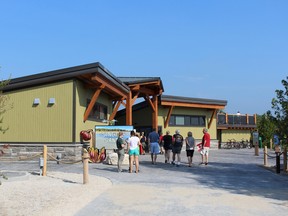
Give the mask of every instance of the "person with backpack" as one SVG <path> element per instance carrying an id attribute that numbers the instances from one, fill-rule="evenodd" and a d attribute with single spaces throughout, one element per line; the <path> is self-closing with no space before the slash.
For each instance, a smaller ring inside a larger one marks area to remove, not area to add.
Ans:
<path id="1" fill-rule="evenodd" d="M 179 167 L 181 162 L 181 152 L 183 144 L 183 140 L 184 140 L 182 135 L 181 135 L 179 130 L 176 130 L 174 135 L 173 136 L 173 140 L 172 145 L 173 143 L 172 151 L 173 155 L 172 153 L 172 161 L 173 159 L 172 164 L 175 165 L 175 163 L 177 167 Z M 176 157 L 177 155 L 177 162 L 175 161 Z"/>
<path id="2" fill-rule="evenodd" d="M 116 143 L 118 159 L 117 163 L 118 171 L 119 172 L 123 172 L 122 168 L 122 164 L 124 159 L 125 153 L 125 149 L 124 149 L 126 144 L 125 143 L 124 139 L 123 138 L 123 132 L 120 131 L 118 134 L 118 139 L 117 137 Z"/>
<path id="3" fill-rule="evenodd" d="M 170 131 L 166 131 L 166 135 L 163 136 L 163 140 L 164 144 L 163 143 L 164 149 L 165 159 L 165 163 L 170 163 L 170 159 L 172 147 L 172 141 L 173 139 L 171 135 L 170 136 Z"/>

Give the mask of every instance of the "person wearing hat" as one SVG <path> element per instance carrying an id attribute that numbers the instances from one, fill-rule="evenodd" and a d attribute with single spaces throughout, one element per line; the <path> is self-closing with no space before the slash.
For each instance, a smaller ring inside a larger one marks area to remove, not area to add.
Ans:
<path id="1" fill-rule="evenodd" d="M 173 138 L 172 145 L 173 143 L 172 151 L 173 155 L 172 156 L 172 161 L 173 159 L 172 164 L 175 165 L 175 163 L 177 167 L 179 167 L 181 162 L 181 152 L 183 144 L 183 140 L 184 140 L 182 135 L 181 135 L 179 130 L 176 130 L 174 136 L 173 134 Z M 176 157 L 177 155 L 177 162 L 175 161 Z"/>

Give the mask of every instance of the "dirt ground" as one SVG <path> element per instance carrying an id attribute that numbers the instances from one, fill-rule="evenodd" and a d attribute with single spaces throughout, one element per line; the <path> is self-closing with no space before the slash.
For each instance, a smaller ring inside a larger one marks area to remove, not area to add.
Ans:
<path id="1" fill-rule="evenodd" d="M 53 215 L 64 216 L 73 215 L 88 203 L 112 186 L 111 182 L 105 178 L 89 175 L 89 184 L 83 184 L 83 175 L 79 174 L 58 172 L 49 172 L 49 175 L 44 177 L 39 175 L 28 174 L 28 178 L 22 180 L 12 181 L 6 181 L 1 178 L 2 184 L 0 187 L 0 216 L 26 216 L 28 215 L 32 216 L 36 215 L 49 216 Z"/>

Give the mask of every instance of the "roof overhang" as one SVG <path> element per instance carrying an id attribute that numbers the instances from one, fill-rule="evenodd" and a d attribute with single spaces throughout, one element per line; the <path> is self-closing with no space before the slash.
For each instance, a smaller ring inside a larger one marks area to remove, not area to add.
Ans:
<path id="1" fill-rule="evenodd" d="M 79 66 L 62 69 L 43 73 L 27 76 L 19 78 L 11 79 L 8 85 L 3 88 L 3 91 L 8 91 L 35 86 L 50 83 L 57 82 L 70 79 L 78 79 L 82 81 L 87 87 L 92 89 L 96 89 L 104 85 L 103 91 L 110 95 L 113 98 L 117 98 L 126 97 L 130 90 L 129 87 L 122 82 L 102 65 L 98 62 L 96 63 L 88 64 Z"/>
<path id="2" fill-rule="evenodd" d="M 216 100 L 197 98 L 192 98 L 175 96 L 167 95 L 161 95 L 161 99 L 160 102 L 162 106 L 167 106 L 182 107 L 199 108 L 214 109 L 221 110 L 219 109 L 224 109 L 227 104 L 227 101 L 225 100 Z"/>
<path id="3" fill-rule="evenodd" d="M 119 79 L 129 87 L 132 93 L 132 97 L 136 94 L 138 94 L 138 97 L 143 97 L 155 95 L 161 95 L 164 90 L 162 82 L 160 78 L 161 77 L 118 77 Z"/>

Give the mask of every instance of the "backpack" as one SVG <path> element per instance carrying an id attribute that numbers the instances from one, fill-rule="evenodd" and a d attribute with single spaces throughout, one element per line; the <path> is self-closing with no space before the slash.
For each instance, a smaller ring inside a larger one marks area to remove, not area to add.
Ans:
<path id="1" fill-rule="evenodd" d="M 183 143 L 183 139 L 182 135 L 178 134 L 176 134 L 175 137 L 175 145 L 177 146 L 181 146 Z"/>

